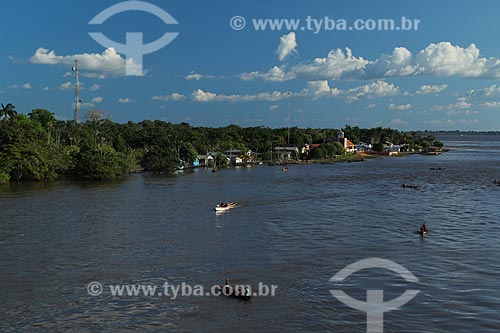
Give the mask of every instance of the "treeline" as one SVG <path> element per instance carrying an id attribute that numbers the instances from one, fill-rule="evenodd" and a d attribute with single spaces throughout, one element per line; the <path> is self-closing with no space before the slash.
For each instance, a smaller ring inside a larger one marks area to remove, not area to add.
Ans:
<path id="1" fill-rule="evenodd" d="M 442 135 L 500 135 L 500 131 L 468 131 L 455 130 L 451 131 L 433 131 L 432 134 L 437 136 Z"/>
<path id="2" fill-rule="evenodd" d="M 409 149 L 414 149 L 419 150 L 424 149 L 430 146 L 435 146 L 442 147 L 443 145 L 433 134 L 427 131 L 416 131 L 404 132 L 388 128 L 384 128 L 380 127 L 368 129 L 363 129 L 356 127 L 346 126 L 343 130 L 347 138 L 351 141 L 356 144 L 361 142 L 374 145 L 382 143 L 390 143 L 398 145 L 404 144 L 408 144 Z"/>
<path id="3" fill-rule="evenodd" d="M 85 180 L 97 180 L 112 179 L 133 172 L 143 171 L 157 173 L 165 173 L 170 172 L 181 166 L 190 165 L 196 160 L 198 154 L 202 154 L 233 149 L 258 151 L 260 159 L 269 159 L 272 147 L 287 145 L 288 132 L 286 128 L 273 129 L 264 127 L 254 127 L 244 128 L 234 125 L 221 128 L 193 127 L 186 123 L 173 124 L 157 120 L 155 121 L 145 120 L 139 123 L 130 122 L 123 124 L 116 123 L 104 118 L 101 112 L 94 110 L 87 112 L 86 121 L 82 123 L 55 120 L 54 114 L 44 109 L 35 109 L 27 115 L 17 113 L 13 104 L 2 105 L 0 112 L 0 183 L 28 180 L 46 180 L 62 178 Z M 434 144 L 438 144 L 432 136 L 422 137 L 418 132 L 404 133 L 387 128 L 365 129 L 347 126 L 344 130 L 347 137 L 354 142 L 378 142 L 407 143 L 414 147 L 424 147 Z M 321 147 L 325 152 L 336 153 L 342 152 L 340 145 L 332 143 L 332 138 L 337 138 L 338 131 L 334 129 L 309 129 L 290 128 L 290 145 L 300 146 L 307 143 L 322 143 Z"/>

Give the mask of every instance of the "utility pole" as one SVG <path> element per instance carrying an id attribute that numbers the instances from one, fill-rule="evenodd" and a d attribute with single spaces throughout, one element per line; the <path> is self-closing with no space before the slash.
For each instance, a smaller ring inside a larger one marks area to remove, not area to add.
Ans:
<path id="1" fill-rule="evenodd" d="M 74 121 L 77 123 L 81 122 L 80 121 L 80 108 L 79 87 L 79 80 L 78 61 L 79 60 L 75 59 L 75 65 L 72 69 L 75 73 L 75 86 L 74 107 Z"/>
<path id="2" fill-rule="evenodd" d="M 288 96 L 288 147 L 290 144 L 290 133 L 291 115 L 291 105 L 290 101 L 291 97 L 291 93 L 289 90 L 287 94 Z"/>

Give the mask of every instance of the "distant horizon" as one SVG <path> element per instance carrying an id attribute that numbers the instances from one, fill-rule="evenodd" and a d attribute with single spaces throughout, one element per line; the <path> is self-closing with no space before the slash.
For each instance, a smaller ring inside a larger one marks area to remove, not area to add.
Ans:
<path id="1" fill-rule="evenodd" d="M 197 0 L 185 1 L 80 1 L 64 2 L 49 0 L 43 2 L 5 0 L 0 3 L 8 33 L 0 34 L 5 47 L 0 50 L 0 102 L 14 104 L 18 112 L 27 114 L 33 105 L 42 105 L 60 120 L 73 120 L 75 81 L 74 60 L 78 59 L 80 114 L 90 109 L 101 109 L 117 123 L 138 122 L 149 119 L 178 123 L 186 122 L 198 127 L 223 127 L 233 124 L 243 127 L 265 126 L 271 128 L 288 128 L 289 117 L 292 128 L 339 128 L 347 124 L 364 128 L 387 127 L 405 131 L 500 131 L 500 45 L 495 41 L 500 24 L 495 14 L 500 10 L 500 3 L 482 0 L 457 3 L 449 1 L 414 3 L 402 3 L 392 0 L 371 1 L 361 0 L 340 4 L 334 1 L 297 2 L 273 1 L 234 2 L 222 0 L 215 4 Z M 42 25 L 31 19 L 39 17 L 51 23 Z M 28 18 L 19 29 L 18 17 Z"/>

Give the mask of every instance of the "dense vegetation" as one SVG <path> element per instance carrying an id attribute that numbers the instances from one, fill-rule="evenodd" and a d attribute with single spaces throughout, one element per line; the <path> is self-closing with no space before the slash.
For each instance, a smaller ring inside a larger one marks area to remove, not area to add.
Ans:
<path id="1" fill-rule="evenodd" d="M 0 182 L 65 178 L 88 180 L 112 179 L 130 172 L 143 171 L 158 173 L 171 172 L 182 164 L 191 165 L 199 153 L 218 152 L 230 149 L 251 150 L 259 152 L 260 159 L 269 159 L 271 148 L 286 145 L 288 132 L 286 128 L 273 129 L 264 127 L 254 127 L 244 128 L 234 125 L 221 128 L 193 127 L 186 123 L 174 124 L 161 121 L 153 121 L 145 120 L 139 123 L 130 122 L 123 124 L 116 123 L 104 118 L 101 112 L 94 110 L 87 112 L 86 121 L 82 123 L 71 121 L 58 121 L 51 112 L 44 109 L 35 109 L 27 115 L 17 113 L 14 106 L 10 103 L 0 108 Z M 346 135 L 355 143 L 360 142 L 377 143 L 389 141 L 396 144 L 405 143 L 417 148 L 439 143 L 432 136 L 422 137 L 419 132 L 404 133 L 388 128 L 363 129 L 347 126 L 344 130 Z M 321 158 L 344 153 L 342 145 L 335 141 L 338 131 L 334 129 L 309 129 L 290 128 L 290 144 L 297 146 L 313 143 L 322 143 L 312 157 Z"/>

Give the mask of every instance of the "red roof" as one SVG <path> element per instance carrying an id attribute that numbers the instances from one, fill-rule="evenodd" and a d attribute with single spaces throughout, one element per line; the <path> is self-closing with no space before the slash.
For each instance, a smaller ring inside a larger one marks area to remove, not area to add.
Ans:
<path id="1" fill-rule="evenodd" d="M 345 148 L 353 148 L 354 146 L 354 144 L 348 139 L 346 137 L 344 142 Z"/>

